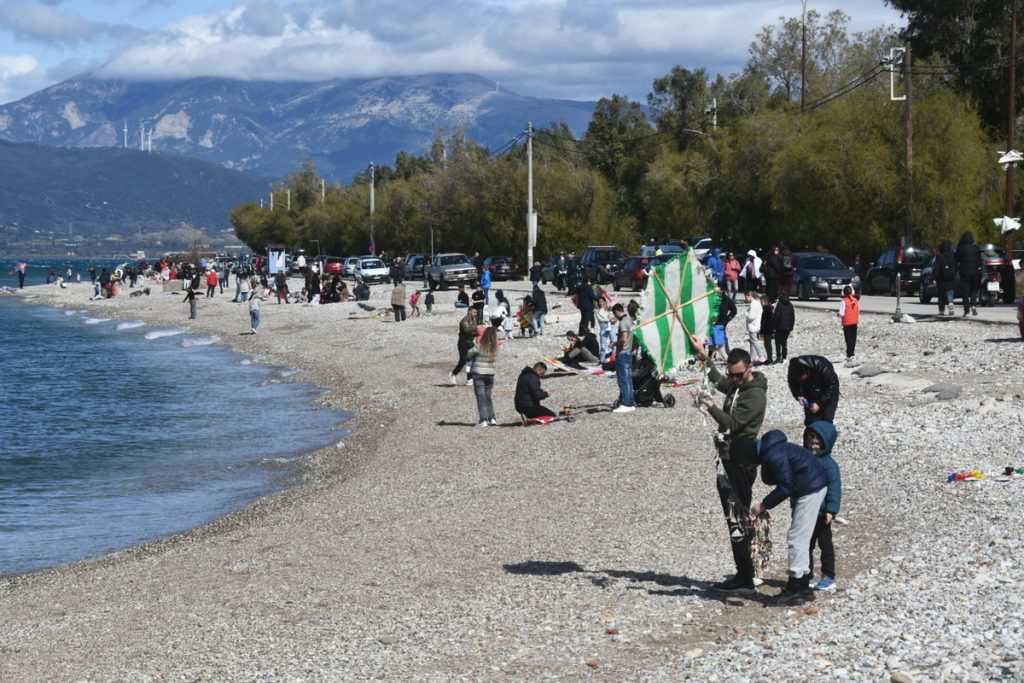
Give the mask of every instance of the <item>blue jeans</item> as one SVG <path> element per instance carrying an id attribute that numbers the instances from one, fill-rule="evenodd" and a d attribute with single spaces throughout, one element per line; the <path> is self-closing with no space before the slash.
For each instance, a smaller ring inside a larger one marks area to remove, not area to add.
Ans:
<path id="1" fill-rule="evenodd" d="M 615 341 L 615 334 L 611 322 L 603 322 L 599 324 L 599 336 L 600 360 L 603 364 L 607 359 L 611 348 Z"/>
<path id="2" fill-rule="evenodd" d="M 535 330 L 540 334 L 544 333 L 545 322 L 546 312 L 534 312 L 532 315 L 532 323 Z"/>
<path id="3" fill-rule="evenodd" d="M 484 303 L 488 305 L 489 305 L 489 293 L 490 289 L 490 287 L 483 288 L 484 299 Z"/>
<path id="4" fill-rule="evenodd" d="M 619 353 L 616 358 L 616 374 L 619 390 L 619 399 L 621 405 L 630 406 L 634 406 L 632 374 L 633 355 L 630 353 Z"/>
<path id="5" fill-rule="evenodd" d="M 472 376 L 475 396 L 477 404 L 479 418 L 481 422 L 496 418 L 495 415 L 492 400 L 492 391 L 494 383 L 494 375 L 480 375 L 474 373 Z"/>
<path id="6" fill-rule="evenodd" d="M 251 329 L 256 330 L 260 323 L 260 313 L 259 309 L 252 309 L 249 311 L 251 322 Z"/>

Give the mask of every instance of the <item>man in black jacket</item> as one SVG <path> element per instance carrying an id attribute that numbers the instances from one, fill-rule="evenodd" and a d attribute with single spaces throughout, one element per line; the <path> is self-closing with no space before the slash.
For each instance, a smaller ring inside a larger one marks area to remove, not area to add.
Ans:
<path id="1" fill-rule="evenodd" d="M 962 315 L 966 316 L 969 308 L 973 315 L 977 315 L 977 302 L 980 283 L 981 265 L 981 256 L 979 248 L 975 243 L 972 233 L 968 231 L 961 236 L 956 250 L 955 259 L 963 293 L 963 299 L 962 304 L 964 309 Z"/>
<path id="2" fill-rule="evenodd" d="M 839 381 L 831 362 L 822 356 L 806 355 L 791 359 L 788 370 L 788 384 L 792 394 L 802 405 L 805 413 L 805 426 L 822 419 L 833 424 L 840 393 Z"/>
<path id="3" fill-rule="evenodd" d="M 515 410 L 527 419 L 544 416 L 549 417 L 556 417 L 556 413 L 541 405 L 541 401 L 549 396 L 549 392 L 541 388 L 541 379 L 546 374 L 547 368 L 546 364 L 539 362 L 532 367 L 527 367 L 522 370 L 518 379 L 514 399 Z"/>
<path id="4" fill-rule="evenodd" d="M 578 329 L 578 334 L 583 335 L 588 334 L 594 326 L 594 310 L 597 298 L 592 288 L 590 278 L 584 275 L 581 284 L 578 285 L 575 291 L 577 305 L 580 311 L 581 318 Z"/>
<path id="5" fill-rule="evenodd" d="M 947 306 L 949 310 L 949 315 L 955 315 L 955 307 L 953 302 L 956 276 L 956 267 L 951 243 L 947 240 L 942 240 L 933 265 L 933 275 L 936 285 L 939 315 L 945 315 Z"/>
<path id="6" fill-rule="evenodd" d="M 532 295 L 533 304 L 532 319 L 532 325 L 537 334 L 544 335 L 545 320 L 548 309 L 545 293 L 541 289 L 539 283 L 534 283 Z"/>

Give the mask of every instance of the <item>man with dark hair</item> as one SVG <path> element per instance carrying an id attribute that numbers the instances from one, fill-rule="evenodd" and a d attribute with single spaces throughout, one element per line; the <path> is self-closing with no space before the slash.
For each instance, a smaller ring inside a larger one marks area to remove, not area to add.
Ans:
<path id="1" fill-rule="evenodd" d="M 566 336 L 569 343 L 562 360 L 569 363 L 578 363 L 582 362 L 595 363 L 599 363 L 600 347 L 596 336 L 593 332 L 588 332 L 581 336 L 571 330 L 566 332 Z"/>
<path id="2" fill-rule="evenodd" d="M 839 381 L 832 364 L 826 357 L 813 355 L 797 356 L 790 360 L 787 376 L 788 385 L 793 396 L 802 404 L 805 416 L 805 425 L 821 420 L 833 423 L 840 393 Z"/>
<path id="3" fill-rule="evenodd" d="M 756 534 L 755 521 L 749 513 L 753 482 L 756 478 L 756 464 L 752 469 L 749 464 L 756 456 L 751 454 L 752 445 L 757 436 L 766 414 L 767 380 L 762 373 L 754 371 L 749 353 L 741 348 L 732 349 L 727 358 L 727 376 L 723 376 L 715 367 L 711 358 L 699 344 L 694 344 L 697 354 L 707 365 L 709 379 L 717 390 L 726 396 L 720 409 L 712 397 L 693 391 L 694 396 L 707 408 L 710 415 L 718 424 L 715 442 L 718 454 L 716 483 L 729 531 L 737 573 L 731 578 L 716 584 L 711 588 L 719 591 L 753 594 L 755 571 L 751 550 L 751 541 Z"/>
<path id="4" fill-rule="evenodd" d="M 589 276 L 584 275 L 581 283 L 575 288 L 576 304 L 580 312 L 581 317 L 578 329 L 580 335 L 588 334 L 594 326 L 594 310 L 598 297 L 594 292 Z"/>
<path id="5" fill-rule="evenodd" d="M 514 403 L 516 411 L 526 419 L 538 417 L 556 417 L 556 413 L 541 405 L 541 401 L 549 396 L 549 392 L 541 388 L 541 380 L 546 373 L 547 367 L 545 363 L 539 362 L 530 367 L 525 367 L 521 372 L 518 379 L 515 392 Z"/>

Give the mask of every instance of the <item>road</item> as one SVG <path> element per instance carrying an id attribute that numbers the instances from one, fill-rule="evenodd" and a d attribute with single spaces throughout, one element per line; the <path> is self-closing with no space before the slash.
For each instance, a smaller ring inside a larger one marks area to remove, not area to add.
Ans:
<path id="1" fill-rule="evenodd" d="M 967 318 L 973 321 L 994 324 L 1008 324 L 1017 325 L 1017 304 L 998 304 L 991 307 L 978 307 L 978 316 L 967 315 Z M 914 297 L 902 297 L 900 301 L 901 311 L 915 318 L 938 318 L 938 307 L 934 300 L 928 304 L 922 304 Z M 874 295 L 861 297 L 861 312 L 894 314 L 896 306 L 896 297 Z M 804 302 L 794 299 L 793 302 L 796 306 L 838 311 L 839 299 L 830 299 L 824 302 L 816 300 Z M 962 319 L 962 307 L 957 299 L 955 319 Z"/>

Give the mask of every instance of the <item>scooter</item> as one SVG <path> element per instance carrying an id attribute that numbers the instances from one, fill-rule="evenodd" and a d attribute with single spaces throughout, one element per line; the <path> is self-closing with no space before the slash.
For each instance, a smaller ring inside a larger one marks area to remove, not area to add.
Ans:
<path id="1" fill-rule="evenodd" d="M 979 304 L 983 306 L 992 306 L 1002 299 L 1004 292 L 1002 286 L 1002 280 L 1001 273 L 996 269 L 985 268 L 982 273 L 978 296 Z"/>

